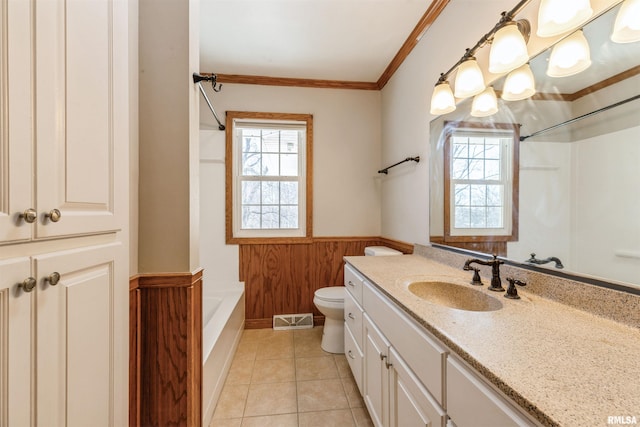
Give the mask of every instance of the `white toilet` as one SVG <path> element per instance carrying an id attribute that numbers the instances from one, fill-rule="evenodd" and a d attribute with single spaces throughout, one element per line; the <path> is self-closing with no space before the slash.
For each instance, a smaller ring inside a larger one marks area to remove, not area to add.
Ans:
<path id="1" fill-rule="evenodd" d="M 325 317 L 321 347 L 325 351 L 331 353 L 344 353 L 344 296 L 346 291 L 344 286 L 334 286 L 321 288 L 315 291 L 313 302 L 318 309 Z M 370 256 L 375 256 L 402 255 L 402 253 L 393 249 L 382 246 L 365 247 L 365 255 Z"/>

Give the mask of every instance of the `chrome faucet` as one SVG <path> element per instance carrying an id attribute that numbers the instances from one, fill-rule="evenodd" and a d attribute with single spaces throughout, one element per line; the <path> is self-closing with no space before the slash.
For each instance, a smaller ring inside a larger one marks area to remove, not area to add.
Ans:
<path id="1" fill-rule="evenodd" d="M 489 290 L 501 292 L 505 290 L 501 284 L 500 273 L 499 268 L 501 264 L 504 264 L 504 261 L 498 260 L 496 254 L 494 254 L 493 259 L 486 261 L 478 259 L 468 259 L 464 265 L 463 270 L 468 271 L 473 269 L 471 266 L 472 263 L 490 266 L 492 267 L 492 275 L 491 284 Z"/>
<path id="2" fill-rule="evenodd" d="M 560 259 L 556 257 L 549 257 L 545 259 L 537 259 L 535 258 L 536 254 L 535 253 L 531 253 L 531 258 L 525 261 L 525 262 L 539 265 L 545 264 L 551 262 L 555 262 L 555 268 L 561 269 L 565 268 L 564 267 Z"/>

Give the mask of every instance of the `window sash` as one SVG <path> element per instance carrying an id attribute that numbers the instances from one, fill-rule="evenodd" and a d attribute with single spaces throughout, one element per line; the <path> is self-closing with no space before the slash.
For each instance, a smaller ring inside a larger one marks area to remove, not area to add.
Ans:
<path id="1" fill-rule="evenodd" d="M 234 124 L 233 154 L 234 158 L 233 168 L 233 237 L 241 238 L 264 237 L 304 237 L 306 233 L 306 123 L 297 121 L 272 121 L 258 122 L 254 120 L 246 121 L 235 119 Z M 262 195 L 257 203 L 244 203 L 242 199 L 242 190 L 244 183 L 250 182 L 267 183 L 271 182 L 278 183 L 297 182 L 298 195 L 296 204 L 288 203 L 281 203 L 279 198 L 278 203 L 269 203 L 265 202 Z M 297 149 L 294 154 L 283 150 L 280 137 L 277 150 L 264 150 L 264 130 L 285 131 L 297 131 Z M 260 146 L 257 150 L 245 151 L 242 137 L 244 129 L 253 129 L 260 130 Z M 289 170 L 297 169 L 297 175 L 279 175 L 282 171 L 282 155 L 293 154 L 297 155 L 296 168 L 289 168 Z M 260 163 L 260 167 L 256 174 L 246 174 L 243 163 L 245 153 L 251 153 L 256 155 Z M 263 167 L 265 155 L 278 157 L 278 174 L 266 173 Z M 283 226 L 282 216 L 287 210 L 295 211 L 297 215 L 297 223 L 292 226 Z M 259 228 L 248 227 L 243 221 L 243 216 L 246 212 L 250 215 L 253 210 L 260 223 Z M 279 226 L 272 226 L 276 221 Z M 271 226 L 265 226 L 265 221 Z M 266 221 L 270 217 L 272 221 Z"/>

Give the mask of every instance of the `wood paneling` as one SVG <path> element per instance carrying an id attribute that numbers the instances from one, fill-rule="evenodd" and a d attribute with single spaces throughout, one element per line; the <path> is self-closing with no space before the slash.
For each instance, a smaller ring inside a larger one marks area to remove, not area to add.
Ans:
<path id="1" fill-rule="evenodd" d="M 271 327 L 273 315 L 281 314 L 314 313 L 317 319 L 321 319 L 321 314 L 313 304 L 314 291 L 322 287 L 343 285 L 343 256 L 363 255 L 365 246 L 383 245 L 395 248 L 409 254 L 414 247 L 407 244 L 377 237 L 341 237 L 339 238 L 314 238 L 311 242 L 303 244 L 243 244 L 239 245 L 240 263 L 240 280 L 245 282 L 246 315 L 245 328 L 262 328 Z"/>
<path id="2" fill-rule="evenodd" d="M 201 426 L 202 318 L 202 269 L 194 273 L 146 274 L 132 279 L 130 289 L 131 302 L 130 313 L 131 321 L 130 342 L 132 346 L 130 368 L 136 370 L 131 376 L 130 390 L 134 391 L 130 408 L 134 413 L 130 414 L 130 425 L 176 425 Z"/>
<path id="3" fill-rule="evenodd" d="M 505 257 L 507 256 L 507 242 L 503 241 L 484 241 L 480 242 L 470 241 L 465 242 L 461 241 L 455 242 L 446 242 L 442 236 L 430 236 L 430 242 L 455 247 L 488 254 L 494 254 Z"/>

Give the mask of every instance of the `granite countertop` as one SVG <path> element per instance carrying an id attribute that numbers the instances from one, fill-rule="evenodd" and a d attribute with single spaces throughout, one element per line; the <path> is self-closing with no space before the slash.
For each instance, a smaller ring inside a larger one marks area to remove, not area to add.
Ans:
<path id="1" fill-rule="evenodd" d="M 640 329 L 591 314 L 527 292 L 526 288 L 518 287 L 519 300 L 503 299 L 503 294 L 486 290 L 491 277 L 483 276 L 484 287 L 469 285 L 472 273 L 451 267 L 417 255 L 373 257 L 344 257 L 352 265 L 411 316 L 442 341 L 457 355 L 472 366 L 543 425 L 560 426 L 608 426 L 608 416 L 634 416 L 640 421 Z M 458 310 L 431 303 L 416 296 L 408 290 L 407 279 L 449 281 L 478 290 L 501 300 L 503 307 L 497 311 L 477 312 Z M 507 287 L 503 276 L 503 287 Z"/>

